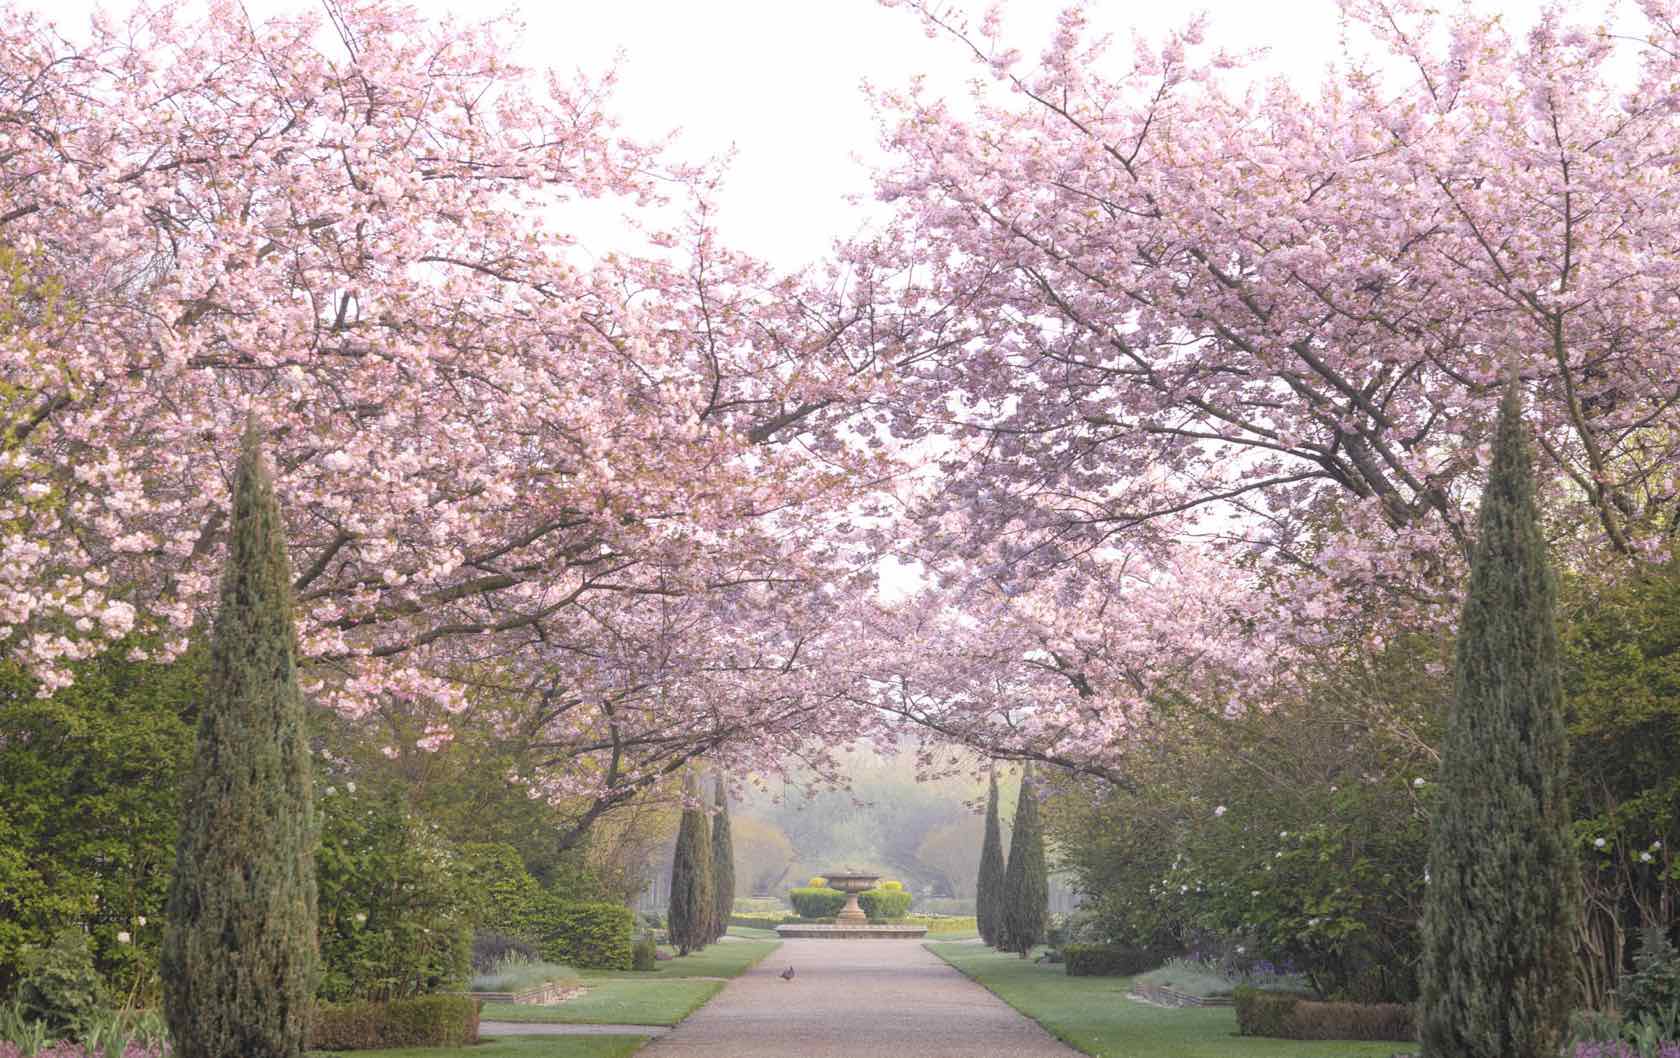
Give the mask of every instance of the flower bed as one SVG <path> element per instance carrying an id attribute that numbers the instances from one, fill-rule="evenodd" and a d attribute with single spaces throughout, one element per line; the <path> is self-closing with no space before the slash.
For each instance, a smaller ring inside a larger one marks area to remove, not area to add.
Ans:
<path id="1" fill-rule="evenodd" d="M 1144 982 L 1134 984 L 1129 994 L 1148 1002 L 1167 1007 L 1179 1008 L 1184 1007 L 1229 1007 L 1235 1003 L 1231 995 L 1219 995 L 1201 996 L 1179 991 L 1167 986 Z"/>
<path id="2" fill-rule="evenodd" d="M 550 981 L 519 992 L 496 992 L 474 991 L 466 994 L 482 1002 L 524 1003 L 529 1004 L 553 1004 L 563 1002 L 584 993 L 587 989 L 574 981 Z"/>

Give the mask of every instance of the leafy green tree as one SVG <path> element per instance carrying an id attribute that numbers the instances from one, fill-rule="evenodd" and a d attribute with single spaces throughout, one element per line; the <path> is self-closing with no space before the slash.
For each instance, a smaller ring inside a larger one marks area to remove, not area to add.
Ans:
<path id="1" fill-rule="evenodd" d="M 194 749 L 192 719 L 203 674 L 201 650 L 168 664 L 132 659 L 129 652 L 146 644 L 132 640 L 96 658 L 72 664 L 74 682 L 48 698 L 37 697 L 38 683 L 13 666 L 0 666 L 0 994 L 8 994 L 17 980 L 20 947 L 46 945 L 61 928 L 74 927 L 90 938 L 96 965 L 118 994 L 146 1003 L 155 1002 L 157 957 L 178 826 L 180 782 Z"/>
<path id="2" fill-rule="evenodd" d="M 1555 590 L 1539 523 L 1519 390 L 1512 382 L 1502 401 L 1493 459 L 1480 507 L 1479 530 L 1456 647 L 1456 686 L 1443 741 L 1423 919 L 1420 1020 L 1423 1053 L 1430 1058 L 1552 1058 L 1558 1053 L 1571 1000 L 1572 925 L 1578 914 L 1578 862 L 1568 839 L 1565 794 L 1567 752 L 1555 618 Z"/>
<path id="3" fill-rule="evenodd" d="M 1233 718 L 1222 703 L 1162 693 L 1152 705 L 1150 728 L 1124 758 L 1132 789 L 1065 776 L 1055 776 L 1045 805 L 1046 836 L 1056 864 L 1071 873 L 1084 897 L 1076 922 L 1082 937 L 1160 950 L 1221 950 L 1235 961 L 1262 960 L 1296 965 L 1327 998 L 1408 1003 L 1415 1000 L 1424 875 L 1428 852 L 1428 811 L 1438 791 L 1424 779 L 1435 774 L 1441 704 L 1450 693 L 1450 638 L 1373 609 L 1359 621 L 1331 626 L 1336 636 L 1298 666 L 1287 695 Z"/>
<path id="4" fill-rule="evenodd" d="M 1015 815 L 1003 891 L 1001 925 L 998 947 L 1002 950 L 1015 951 L 1025 958 L 1032 947 L 1043 942 L 1047 923 L 1048 901 L 1048 878 L 1038 800 L 1038 791 L 1030 762 L 1025 766 Z"/>
<path id="5" fill-rule="evenodd" d="M 977 922 L 981 939 L 988 945 L 997 947 L 999 943 L 1006 870 L 999 817 L 999 797 L 995 763 L 991 769 L 985 824 L 985 831 L 977 878 Z"/>
<path id="6" fill-rule="evenodd" d="M 712 938 L 712 918 L 715 913 L 713 869 L 711 859 L 711 845 L 706 813 L 695 804 L 684 810 L 679 828 L 673 863 L 668 918 L 669 937 L 681 957 L 705 947 Z M 691 800 L 697 800 L 697 792 L 690 788 Z"/>
<path id="7" fill-rule="evenodd" d="M 734 848 L 725 787 L 720 776 L 716 788 L 716 812 L 711 823 L 711 856 L 713 872 L 714 904 L 712 940 L 720 939 L 727 930 L 733 907 L 735 888 Z"/>
<path id="8" fill-rule="evenodd" d="M 458 868 L 465 883 L 474 927 L 536 943 L 544 939 L 537 935 L 536 925 L 546 897 L 539 883 L 527 870 L 517 850 L 513 846 L 502 843 L 481 842 L 464 844 L 456 848 Z"/>
<path id="9" fill-rule="evenodd" d="M 280 511 L 261 452 L 260 432 L 253 420 L 244 433 L 234 484 L 227 559 L 210 646 L 207 685 L 200 716 L 196 757 L 186 787 L 184 810 L 168 904 L 162 963 L 166 1017 L 178 1058 L 297 1058 L 306 1042 L 317 967 L 315 843 L 311 764 L 303 699 L 297 680 L 291 574 Z"/>

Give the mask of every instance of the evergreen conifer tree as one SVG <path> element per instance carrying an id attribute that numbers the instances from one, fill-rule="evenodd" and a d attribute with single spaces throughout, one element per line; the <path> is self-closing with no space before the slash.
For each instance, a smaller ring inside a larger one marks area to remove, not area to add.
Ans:
<path id="1" fill-rule="evenodd" d="M 260 432 L 253 419 L 245 431 L 234 485 L 227 559 L 210 644 L 209 672 L 200 714 L 195 761 L 187 781 L 161 961 L 165 1014 L 178 1058 L 296 1058 L 306 1044 L 317 967 L 315 843 L 310 752 L 306 738 L 304 701 L 297 681 L 290 570 L 281 515 L 261 451 Z"/>
<path id="2" fill-rule="evenodd" d="M 1048 897 L 1048 880 L 1038 802 L 1034 788 L 1031 763 L 1024 768 L 1013 826 L 1002 899 L 1002 918 L 998 948 L 1017 952 L 1024 958 L 1033 946 L 1043 942 L 1047 923 Z"/>
<path id="3" fill-rule="evenodd" d="M 712 858 L 714 890 L 714 910 L 712 940 L 720 939 L 726 932 L 733 909 L 735 883 L 734 852 L 725 785 L 720 775 L 716 787 L 716 813 L 712 821 Z"/>
<path id="4" fill-rule="evenodd" d="M 1503 397 L 1493 460 L 1481 503 L 1478 534 L 1456 646 L 1456 685 L 1443 740 L 1424 909 L 1420 1017 L 1423 1053 L 1430 1058 L 1551 1058 L 1558 1053 L 1572 995 L 1570 922 L 1577 908 L 1578 864 L 1567 839 L 1565 780 L 1567 750 L 1554 616 L 1555 592 L 1539 522 L 1519 392 L 1513 381 Z"/>
<path id="5" fill-rule="evenodd" d="M 682 815 L 673 862 L 668 920 L 670 942 L 677 947 L 681 957 L 703 948 L 713 939 L 712 921 L 715 914 L 714 885 L 709 829 L 705 812 L 696 805 L 685 809 Z M 691 802 L 698 799 L 698 792 L 691 784 L 688 791 Z"/>
<path id="6" fill-rule="evenodd" d="M 999 797 L 995 762 L 991 767 L 990 784 L 986 814 L 984 840 L 979 863 L 977 882 L 977 925 L 983 943 L 995 947 L 999 946 L 1005 873 L 1005 865 L 999 817 Z"/>

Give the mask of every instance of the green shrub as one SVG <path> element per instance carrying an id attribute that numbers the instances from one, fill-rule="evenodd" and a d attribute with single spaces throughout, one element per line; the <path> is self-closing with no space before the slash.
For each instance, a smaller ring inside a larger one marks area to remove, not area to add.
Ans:
<path id="1" fill-rule="evenodd" d="M 808 881 L 807 885 L 811 888 L 827 888 L 827 883 L 826 878 L 821 876 L 813 876 Z"/>
<path id="2" fill-rule="evenodd" d="M 1639 951 L 1633 957 L 1634 971 L 1624 976 L 1617 990 L 1618 1004 L 1625 1021 L 1636 1022 L 1642 1019 L 1663 1017 L 1680 1004 L 1680 956 L 1661 927 L 1648 927 L 1641 930 Z"/>
<path id="3" fill-rule="evenodd" d="M 636 917 L 632 910 L 621 905 L 602 902 L 570 902 L 551 900 L 542 912 L 540 950 L 545 959 L 581 968 L 629 970 L 632 966 L 632 951 Z"/>
<path id="4" fill-rule="evenodd" d="M 652 933 L 643 933 L 637 940 L 632 951 L 632 970 L 650 972 L 657 968 L 657 946 Z"/>
<path id="5" fill-rule="evenodd" d="M 458 995 L 430 995 L 394 1000 L 388 1003 L 360 1002 L 342 1005 L 323 1004 L 317 1007 L 310 1045 L 311 1050 L 346 1050 L 438 1046 L 463 1046 L 478 1043 L 479 1003 L 470 997 Z"/>
<path id="6" fill-rule="evenodd" d="M 27 1019 L 44 1023 L 52 1034 L 77 1035 L 106 1005 L 106 990 L 104 982 L 94 965 L 92 948 L 87 934 L 77 927 L 65 927 L 55 932 L 50 943 L 44 947 L 26 946 L 20 953 L 21 978 L 17 990 L 20 1012 Z"/>
<path id="7" fill-rule="evenodd" d="M 468 884 L 458 875 L 455 853 L 398 798 L 357 794 L 353 784 L 322 784 L 316 803 L 323 827 L 316 860 L 321 968 L 318 996 L 330 1002 L 395 999 L 462 988 L 471 971 L 473 898 Z"/>
<path id="8" fill-rule="evenodd" d="M 457 849 L 460 877 L 465 880 L 471 916 L 476 929 L 503 934 L 527 941 L 533 941 L 545 895 L 539 883 L 527 870 L 518 850 L 511 845 L 503 843 L 467 843 Z"/>
<path id="9" fill-rule="evenodd" d="M 893 891 L 903 890 L 903 884 L 896 880 L 888 880 L 882 883 L 876 888 L 884 890 L 895 890 Z"/>
<path id="10" fill-rule="evenodd" d="M 13 663 L 0 664 L 0 836 L 0 997 L 14 994 L 22 972 L 20 960 L 24 946 L 49 947 L 58 930 L 75 925 L 89 935 L 95 968 L 124 995 L 139 985 L 138 1001 L 155 1004 L 159 987 L 155 972 L 180 811 L 180 777 L 192 759 L 195 735 L 191 720 L 203 687 L 201 648 L 168 666 L 127 660 L 128 650 L 155 645 L 137 638 L 114 645 L 107 654 L 68 665 L 76 681 L 47 698 L 36 697 L 41 685 Z M 125 930 L 130 942 L 116 939 Z"/>
<path id="11" fill-rule="evenodd" d="M 736 897 L 733 902 L 731 915 L 748 914 L 773 914 L 782 915 L 788 912 L 788 903 L 777 897 Z"/>
<path id="12" fill-rule="evenodd" d="M 871 921 L 895 921 L 902 920 L 908 912 L 913 895 L 900 889 L 890 889 L 885 886 L 860 893 L 858 897 L 859 905 Z"/>
<path id="13" fill-rule="evenodd" d="M 1067 974 L 1071 976 L 1131 976 L 1159 966 L 1166 960 L 1161 952 L 1124 945 L 1098 944 L 1070 944 L 1063 949 Z"/>
<path id="14" fill-rule="evenodd" d="M 813 919 L 837 916 L 846 904 L 846 894 L 834 889 L 811 887 L 809 888 L 795 888 L 789 891 L 789 899 L 795 911 L 800 918 Z"/>

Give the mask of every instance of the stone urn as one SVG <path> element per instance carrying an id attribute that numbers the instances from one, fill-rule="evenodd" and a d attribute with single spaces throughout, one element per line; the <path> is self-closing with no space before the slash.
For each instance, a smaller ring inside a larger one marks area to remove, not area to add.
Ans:
<path id="1" fill-rule="evenodd" d="M 872 888 L 878 883 L 880 876 L 876 874 L 859 873 L 854 871 L 843 871 L 825 875 L 828 887 L 847 894 L 846 904 L 837 916 L 837 924 L 845 926 L 863 925 L 867 923 L 867 916 L 860 906 L 858 900 L 858 894 Z"/>

